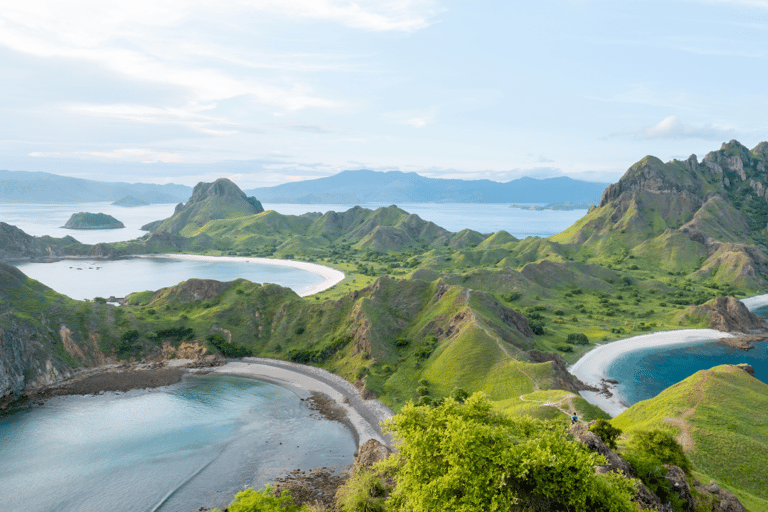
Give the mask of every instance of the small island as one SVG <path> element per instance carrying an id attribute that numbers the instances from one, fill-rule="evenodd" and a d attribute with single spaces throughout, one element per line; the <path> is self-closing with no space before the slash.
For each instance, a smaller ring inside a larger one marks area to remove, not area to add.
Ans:
<path id="1" fill-rule="evenodd" d="M 123 223 L 108 214 L 100 213 L 95 213 L 82 212 L 73 214 L 63 227 L 67 229 L 79 229 L 83 230 L 90 229 L 117 229 L 126 227 Z"/>
<path id="2" fill-rule="evenodd" d="M 131 207 L 148 206 L 150 203 L 142 199 L 139 199 L 133 196 L 129 195 L 113 202 L 112 205 L 114 206 Z"/>

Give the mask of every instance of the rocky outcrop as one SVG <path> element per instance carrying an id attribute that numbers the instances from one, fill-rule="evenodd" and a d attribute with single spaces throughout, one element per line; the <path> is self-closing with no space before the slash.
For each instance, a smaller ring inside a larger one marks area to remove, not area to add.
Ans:
<path id="1" fill-rule="evenodd" d="M 700 306 L 689 308 L 690 312 L 699 315 L 705 315 L 709 320 L 712 328 L 725 332 L 732 332 L 751 333 L 768 329 L 768 325 L 765 320 L 751 313 L 743 303 L 733 297 L 719 297 Z"/>
<path id="2" fill-rule="evenodd" d="M 53 357 L 46 347 L 60 342 L 51 336 L 48 332 L 21 321 L 13 321 L 9 327 L 0 328 L 0 403 L 16 397 L 23 392 L 38 389 L 69 377 L 72 373 L 72 367 Z"/>
<path id="3" fill-rule="evenodd" d="M 695 512 L 695 505 L 688 481 L 684 471 L 680 467 L 672 465 L 664 464 L 663 467 L 667 469 L 667 473 L 664 478 L 670 483 L 670 491 L 674 493 L 681 501 L 683 503 L 682 510 L 684 512 Z"/>
<path id="4" fill-rule="evenodd" d="M 722 489 L 712 480 L 708 485 L 704 485 L 695 480 L 694 485 L 695 489 L 701 494 L 708 497 L 709 504 L 711 512 L 747 512 L 747 510 L 741 502 L 731 493 Z M 701 508 L 698 510 L 707 510 Z"/>
<path id="5" fill-rule="evenodd" d="M 637 473 L 631 465 L 612 450 L 603 442 L 601 438 L 589 430 L 590 423 L 576 423 L 570 427 L 570 431 L 576 440 L 593 452 L 603 456 L 607 461 L 605 465 L 598 466 L 594 469 L 598 473 L 618 472 L 630 479 L 637 478 Z M 638 504 L 641 510 L 655 510 L 659 512 L 672 512 L 671 506 L 662 502 L 647 486 L 638 481 L 637 493 L 632 501 Z"/>
<path id="6" fill-rule="evenodd" d="M 125 228 L 124 224 L 110 215 L 102 213 L 79 212 L 72 215 L 63 227 L 67 229 L 88 230 L 116 229 Z"/>

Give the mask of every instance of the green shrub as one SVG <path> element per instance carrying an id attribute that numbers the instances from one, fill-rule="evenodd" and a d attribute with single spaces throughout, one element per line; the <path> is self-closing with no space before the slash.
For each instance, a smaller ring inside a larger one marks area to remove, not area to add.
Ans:
<path id="1" fill-rule="evenodd" d="M 690 474 L 690 463 L 681 446 L 675 439 L 673 434 L 669 431 L 657 429 L 641 430 L 635 432 L 630 440 L 629 446 L 632 451 L 647 455 L 656 460 L 661 464 L 668 464 L 680 467 L 686 474 Z"/>
<path id="2" fill-rule="evenodd" d="M 384 512 L 386 508 L 384 500 L 386 489 L 381 480 L 372 470 L 364 468 L 353 473 L 345 483 L 338 490 L 336 496 L 336 507 L 341 512 Z"/>
<path id="3" fill-rule="evenodd" d="M 228 512 L 298 512 L 309 511 L 308 507 L 300 507 L 296 505 L 288 490 L 283 490 L 280 496 L 275 496 L 272 492 L 272 487 L 268 485 L 263 489 L 257 492 L 250 488 L 238 493 L 228 507 Z M 216 508 L 211 512 L 221 512 Z"/>
<path id="4" fill-rule="evenodd" d="M 614 450 L 617 450 L 616 440 L 622 434 L 622 430 L 614 426 L 608 421 L 602 418 L 596 420 L 595 423 L 590 426 L 589 430 L 594 433 L 610 448 Z"/>
<path id="5" fill-rule="evenodd" d="M 572 344 L 585 345 L 589 344 L 588 338 L 585 334 L 581 333 L 569 333 L 566 339 L 566 343 Z"/>

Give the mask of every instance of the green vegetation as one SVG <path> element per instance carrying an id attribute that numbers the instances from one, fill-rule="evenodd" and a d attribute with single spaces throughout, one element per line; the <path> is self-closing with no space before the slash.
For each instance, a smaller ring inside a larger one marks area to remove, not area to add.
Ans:
<path id="1" fill-rule="evenodd" d="M 512 418 L 494 411 L 490 402 L 480 394 L 474 394 L 461 404 L 448 397 L 439 407 L 408 405 L 387 424 L 398 442 L 399 451 L 379 465 L 378 470 L 394 478 L 396 485 L 386 501 L 377 501 L 378 508 L 349 507 L 341 510 L 401 510 L 414 512 L 440 510 L 464 511 L 491 510 L 585 510 L 630 511 L 636 510 L 630 500 L 635 488 L 632 482 L 616 475 L 597 475 L 592 467 L 600 462 L 600 457 L 587 452 L 581 445 L 567 438 L 562 423 L 549 423 L 527 418 Z M 371 503 L 364 499 L 373 492 L 381 495 L 383 485 L 373 483 L 370 474 L 364 481 L 349 483 L 346 493 L 357 497 L 355 503 Z"/>
<path id="2" fill-rule="evenodd" d="M 311 511 L 310 507 L 300 507 L 295 504 L 291 496 L 289 491 L 285 490 L 278 496 L 274 495 L 270 485 L 259 491 L 256 491 L 250 488 L 238 493 L 227 509 L 230 512 L 296 512 Z M 216 508 L 211 512 L 221 512 Z"/>
<path id="3" fill-rule="evenodd" d="M 610 422 L 631 436 L 637 431 L 664 430 L 682 438 L 694 476 L 705 483 L 712 480 L 736 495 L 750 510 L 768 509 L 768 489 L 765 485 L 765 462 L 768 458 L 768 429 L 765 424 L 764 411 L 768 410 L 768 386 L 738 367 L 723 365 L 699 372 L 664 391 L 654 398 L 635 404 Z"/>

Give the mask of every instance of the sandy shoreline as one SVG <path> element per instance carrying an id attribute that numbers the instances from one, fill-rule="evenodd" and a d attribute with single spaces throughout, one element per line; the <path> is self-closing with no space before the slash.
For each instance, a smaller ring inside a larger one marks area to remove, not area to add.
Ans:
<path id="1" fill-rule="evenodd" d="M 318 293 L 327 289 L 342 281 L 345 277 L 344 273 L 336 269 L 322 265 L 313 263 L 289 260 L 255 257 L 217 256 L 212 256 L 185 254 L 159 254 L 157 255 L 138 255 L 135 257 L 148 258 L 160 258 L 205 261 L 228 261 L 281 266 L 290 267 L 310 272 L 321 276 L 323 281 L 315 285 L 311 285 L 306 287 L 297 294 L 302 297 L 309 296 Z"/>
<path id="2" fill-rule="evenodd" d="M 313 393 L 321 393 L 329 397 L 341 407 L 346 415 L 345 423 L 352 431 L 359 447 L 369 439 L 374 439 L 389 446 L 390 440 L 381 432 L 380 423 L 393 416 L 392 411 L 375 399 L 364 400 L 353 384 L 334 374 L 322 369 L 279 360 L 248 357 L 238 361 L 233 361 L 214 369 L 210 372 L 255 378 L 277 384 L 292 390 L 301 398 L 308 399 Z"/>
<path id="3" fill-rule="evenodd" d="M 658 332 L 624 339 L 597 346 L 583 356 L 573 365 L 569 368 L 569 372 L 585 383 L 601 389 L 605 386 L 612 395 L 609 397 L 600 392 L 584 391 L 580 393 L 588 402 L 599 407 L 613 417 L 619 414 L 628 408 L 624 398 L 618 392 L 616 385 L 605 381 L 608 377 L 606 372 L 615 359 L 627 353 L 637 350 L 685 344 L 706 340 L 711 340 L 732 336 L 727 333 L 712 329 L 686 329 L 682 330 Z"/>

